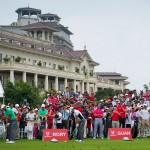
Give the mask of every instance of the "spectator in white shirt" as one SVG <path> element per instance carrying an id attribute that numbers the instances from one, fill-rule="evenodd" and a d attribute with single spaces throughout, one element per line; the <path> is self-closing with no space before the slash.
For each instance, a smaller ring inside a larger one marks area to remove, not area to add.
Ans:
<path id="1" fill-rule="evenodd" d="M 143 138 L 144 134 L 144 130 L 147 129 L 147 133 L 148 132 L 147 134 L 149 135 L 149 131 L 150 129 L 149 128 L 149 124 L 150 114 L 147 108 L 147 104 L 144 104 L 144 108 L 141 112 L 142 124 L 142 130 L 141 128 L 142 136 Z"/>
<path id="2" fill-rule="evenodd" d="M 27 134 L 28 140 L 33 140 L 33 132 L 34 122 L 35 116 L 33 112 L 33 109 L 29 109 L 29 112 L 26 117 L 27 123 Z"/>

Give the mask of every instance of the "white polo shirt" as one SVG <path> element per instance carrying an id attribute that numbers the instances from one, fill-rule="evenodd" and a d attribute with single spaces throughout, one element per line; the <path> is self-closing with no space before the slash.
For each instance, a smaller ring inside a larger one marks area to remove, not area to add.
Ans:
<path id="1" fill-rule="evenodd" d="M 75 109 L 74 111 L 74 115 L 75 119 L 77 116 L 80 121 L 84 119 L 84 118 L 81 112 L 80 111 Z"/>
<path id="2" fill-rule="evenodd" d="M 55 121 L 58 123 L 62 123 L 62 114 L 59 112 L 55 113 L 58 115 L 60 119 Z"/>
<path id="3" fill-rule="evenodd" d="M 143 110 L 141 110 L 142 119 L 145 120 L 149 120 L 150 116 L 150 112 L 149 114 L 148 109 L 145 110 L 144 108 Z"/>
<path id="4" fill-rule="evenodd" d="M 142 117 L 142 110 L 139 111 L 139 109 L 136 113 L 137 118 L 138 117 Z"/>

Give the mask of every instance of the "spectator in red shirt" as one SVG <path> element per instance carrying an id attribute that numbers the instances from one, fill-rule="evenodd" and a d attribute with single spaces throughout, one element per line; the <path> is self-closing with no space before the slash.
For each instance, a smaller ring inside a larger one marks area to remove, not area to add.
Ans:
<path id="1" fill-rule="evenodd" d="M 52 129 L 53 128 L 53 124 L 54 112 L 52 109 L 52 105 L 49 105 L 48 108 L 47 121 L 47 125 L 48 125 L 47 129 Z"/>
<path id="2" fill-rule="evenodd" d="M 125 128 L 125 124 L 126 116 L 125 111 L 126 113 L 126 105 L 125 107 L 123 101 L 120 101 L 120 103 L 117 107 L 117 111 L 120 115 L 119 122 L 119 127 L 122 128 L 120 127 Z"/>
<path id="3" fill-rule="evenodd" d="M 112 112 L 111 111 L 112 124 L 112 128 L 119 128 L 119 119 L 120 115 L 117 110 L 117 106 L 115 105 Z"/>

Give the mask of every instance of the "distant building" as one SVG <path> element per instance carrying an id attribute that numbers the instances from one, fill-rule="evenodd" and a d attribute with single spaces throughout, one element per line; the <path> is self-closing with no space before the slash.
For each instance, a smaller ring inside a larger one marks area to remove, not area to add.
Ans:
<path id="1" fill-rule="evenodd" d="M 97 72 L 96 74 L 97 76 L 98 82 L 99 80 L 98 85 L 98 89 L 103 89 L 108 88 L 108 86 L 107 84 L 112 84 L 110 85 L 109 85 L 110 87 L 110 88 L 118 90 L 122 89 L 121 90 L 125 89 L 126 85 L 130 83 L 126 81 L 128 78 L 129 77 L 123 76 L 119 73 L 113 72 Z"/>
<path id="2" fill-rule="evenodd" d="M 120 74 L 112 76 L 106 74 L 105 72 L 103 76 L 102 73 L 95 73 L 95 66 L 99 66 L 99 63 L 95 62 L 90 56 L 87 50 L 74 50 L 73 45 L 70 39 L 72 32 L 66 27 L 60 24 L 60 17 L 55 14 L 48 13 L 46 14 L 42 14 L 40 9 L 26 7 L 24 8 L 19 8 L 15 11 L 18 15 L 18 19 L 17 22 L 14 22 L 9 26 L 0 25 L 0 79 L 4 85 L 9 79 L 13 84 L 16 79 L 21 79 L 25 82 L 29 82 L 31 84 L 42 87 L 40 88 L 47 91 L 51 88 L 53 88 L 57 91 L 61 90 L 62 91 L 68 86 L 74 89 L 75 92 L 79 91 L 83 92 L 86 91 L 90 93 L 92 92 L 96 92 L 98 88 L 110 88 L 119 90 L 119 89 L 123 90 L 125 87 L 127 77 L 122 77 Z"/>

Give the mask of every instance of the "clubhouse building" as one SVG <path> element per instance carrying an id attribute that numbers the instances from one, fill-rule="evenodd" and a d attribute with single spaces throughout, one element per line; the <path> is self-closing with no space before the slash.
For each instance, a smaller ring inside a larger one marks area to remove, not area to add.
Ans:
<path id="1" fill-rule="evenodd" d="M 0 79 L 3 85 L 9 80 L 14 83 L 16 80 L 21 79 L 25 82 L 32 84 L 34 84 L 42 89 L 47 91 L 53 87 L 56 91 L 64 91 L 65 87 L 73 88 L 75 92 L 81 91 L 82 93 L 86 91 L 90 93 L 95 92 L 99 89 L 104 89 L 111 88 L 115 90 L 123 90 L 129 82 L 126 81 L 128 78 L 118 73 L 112 72 L 95 72 L 95 66 L 100 65 L 92 59 L 90 55 L 86 49 L 80 50 L 73 50 L 73 44 L 70 39 L 70 37 L 73 33 L 66 27 L 60 23 L 60 19 L 61 19 L 58 15 L 49 13 L 43 15 L 40 9 L 26 7 L 24 8 L 19 8 L 15 11 L 18 15 L 17 22 L 13 22 L 10 26 L 2 25 L 0 27 Z"/>

